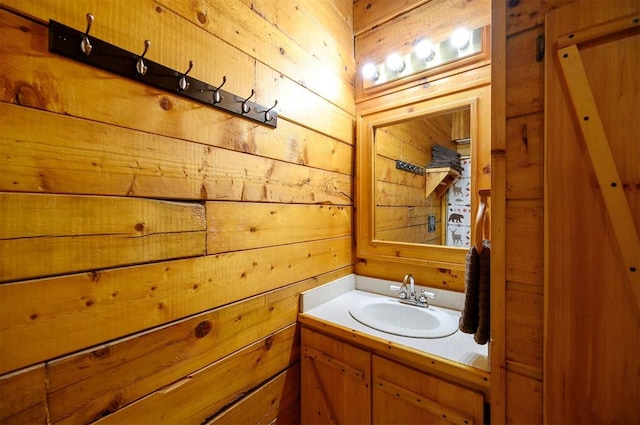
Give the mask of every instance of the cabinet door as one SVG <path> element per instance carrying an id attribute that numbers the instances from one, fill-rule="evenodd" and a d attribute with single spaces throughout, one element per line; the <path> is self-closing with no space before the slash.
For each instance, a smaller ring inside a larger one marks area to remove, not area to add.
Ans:
<path id="1" fill-rule="evenodd" d="M 483 424 L 483 395 L 477 392 L 396 363 L 377 356 L 373 356 L 373 376 L 372 380 L 373 392 L 373 424 Z"/>
<path id="2" fill-rule="evenodd" d="M 371 412 L 370 371 L 371 357 L 370 353 L 303 327 L 302 332 L 301 420 L 301 424 L 371 424 Z"/>

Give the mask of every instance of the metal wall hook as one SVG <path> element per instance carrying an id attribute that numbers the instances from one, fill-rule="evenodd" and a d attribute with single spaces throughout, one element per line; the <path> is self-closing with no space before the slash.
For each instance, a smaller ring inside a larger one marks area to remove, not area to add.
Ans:
<path id="1" fill-rule="evenodd" d="M 187 70 L 181 77 L 178 84 L 178 90 L 181 91 L 185 91 L 189 88 L 189 84 L 186 79 L 187 74 L 190 72 L 194 65 L 194 61 L 190 60 L 189 62 L 189 66 Z"/>
<path id="2" fill-rule="evenodd" d="M 82 37 L 80 47 L 83 53 L 87 56 L 89 56 L 91 52 L 93 47 L 90 42 L 88 35 L 90 31 L 92 24 L 94 20 L 94 16 L 90 13 L 87 13 L 86 17 L 87 19 L 87 27 L 85 33 Z"/>
<path id="3" fill-rule="evenodd" d="M 245 99 L 242 103 L 242 113 L 248 113 L 251 109 L 247 103 L 246 103 L 250 98 L 254 96 L 255 92 L 254 91 L 252 88 L 250 96 Z"/>
<path id="4" fill-rule="evenodd" d="M 223 80 L 221 85 L 214 91 L 213 98 L 213 103 L 215 104 L 220 102 L 221 101 L 221 97 L 220 90 L 227 80 L 226 81 L 226 76 L 223 76 Z"/>
<path id="5" fill-rule="evenodd" d="M 136 65 L 136 68 L 137 72 L 140 76 L 144 76 L 146 73 L 148 68 L 147 67 L 144 63 L 143 59 L 147 52 L 151 44 L 149 40 L 145 40 L 145 48 Z"/>
<path id="6" fill-rule="evenodd" d="M 270 111 L 276 107 L 278 103 L 278 102 L 276 99 L 275 102 L 273 106 L 265 111 L 265 122 L 271 121 L 273 118 L 273 116 Z"/>

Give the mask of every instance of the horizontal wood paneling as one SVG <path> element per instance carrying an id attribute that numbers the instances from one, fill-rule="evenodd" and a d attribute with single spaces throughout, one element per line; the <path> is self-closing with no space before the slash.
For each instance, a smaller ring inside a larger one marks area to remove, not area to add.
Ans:
<path id="1" fill-rule="evenodd" d="M 316 280 L 308 280 L 266 294 L 252 297 L 156 330 L 97 347 L 88 351 L 47 364 L 49 384 L 48 395 L 51 404 L 50 415 L 52 422 L 71 423 L 86 423 L 124 406 L 159 388 L 166 386 L 248 345 L 265 334 L 269 334 L 296 322 L 299 293 L 317 285 Z"/>
<path id="2" fill-rule="evenodd" d="M 15 58 L 14 66 L 3 69 L 3 89 L 0 93 L 0 101 L 58 112 L 158 134 L 206 143 L 210 139 L 226 135 L 212 130 L 234 124 L 238 119 L 229 124 L 231 115 L 212 108 L 205 107 L 190 100 L 128 80 L 116 77 L 112 74 L 65 59 L 48 52 L 48 34 L 44 26 L 1 12 L 0 17 L 0 33 L 5 41 L 0 48 L 0 56 Z M 196 71 L 204 66 L 194 66 L 191 76 L 215 85 L 225 75 L 234 75 L 233 81 L 260 81 L 260 94 L 255 96 L 256 102 L 271 103 L 279 97 L 278 111 L 281 116 L 303 124 L 332 137 L 349 143 L 353 137 L 353 117 L 282 74 L 258 62 L 235 63 L 235 67 L 226 72 L 221 72 L 209 77 Z M 240 87 L 230 82 L 224 89 L 236 93 L 250 93 L 252 86 Z M 177 70 L 184 68 L 193 57 L 185 56 L 184 65 L 149 57 Z M 174 18 L 183 25 L 174 30 L 180 32 L 195 29 L 191 24 L 185 26 L 183 19 Z M 201 50 L 202 57 L 214 57 L 209 53 L 219 47 L 218 43 L 209 50 Z M 57 2 L 56 5 L 68 5 L 79 8 L 77 2 Z M 194 44 L 208 46 L 207 40 L 215 38 L 211 36 Z M 96 98 L 109 99 L 109 102 L 93 102 Z M 127 48 L 115 40 L 105 39 L 121 47 Z M 150 35 L 139 36 L 140 44 Z M 122 114 L 113 114 L 114 110 L 127 111 Z M 185 39 L 198 37 L 185 33 Z M 83 21 L 86 12 L 78 12 Z M 250 75 L 245 74 L 246 69 L 254 70 Z M 106 2 L 111 6 L 120 2 Z M 309 107 L 316 113 L 308 114 Z M 331 122 L 323 118 L 331 116 Z M 170 33 L 167 26 L 163 31 Z M 71 97 L 65 93 L 74 93 Z"/>
<path id="3" fill-rule="evenodd" d="M 329 238 L 348 236 L 352 234 L 352 208 L 339 206 L 275 204 L 242 203 L 230 202 L 207 202 L 207 250 L 208 254 L 247 249 Z M 283 227 L 287 227 L 287 233 L 282 232 Z M 238 238 L 238 234 L 243 234 L 242 238 Z M 237 213 L 241 210 L 242 214 Z"/>
<path id="4" fill-rule="evenodd" d="M 141 263 L 202 255 L 205 251 L 205 221 L 204 206 L 197 203 L 180 203 L 139 199 L 0 193 L 0 220 L 10 223 L 0 230 L 0 281 L 7 281 Z M 103 219 L 96 221 L 95 216 L 102 214 Z"/>
<path id="5" fill-rule="evenodd" d="M 48 423 L 46 400 L 46 396 L 45 367 L 43 363 L 34 367 L 0 377 L 0 423 L 5 424 L 28 424 L 32 425 Z"/>
<path id="6" fill-rule="evenodd" d="M 349 175 L 264 158 L 239 152 L 130 131 L 76 119 L 70 122 L 56 114 L 49 114 L 0 103 L 0 113 L 6 112 L 2 119 L 5 132 L 0 138 L 0 153 L 8 160 L 0 165 L 0 186 L 1 190 L 131 196 L 152 196 L 169 198 L 242 200 L 276 202 L 301 202 L 347 204 L 352 203 L 352 181 Z M 24 120 L 39 120 L 44 126 L 23 127 Z"/>
<path id="7" fill-rule="evenodd" d="M 354 34 L 357 35 L 367 30 L 372 29 L 397 16 L 421 5 L 430 0 L 397 0 L 390 2 L 374 2 L 367 0 L 355 0 L 353 5 L 354 11 Z"/>
<path id="8" fill-rule="evenodd" d="M 144 398 L 109 415 L 97 422 L 101 424 L 146 423 L 165 424 L 188 423 L 202 423 L 232 401 L 276 374 L 286 369 L 299 360 L 300 354 L 300 342 L 295 324 L 280 331 L 257 341 L 231 356 L 221 360 L 149 395 Z"/>
<path id="9" fill-rule="evenodd" d="M 284 424 L 290 423 L 295 424 L 299 423 L 299 413 L 297 408 L 300 396 L 299 382 L 300 378 L 300 365 L 296 363 L 255 391 L 251 393 L 227 410 L 225 410 L 204 424 L 207 425 L 218 425 L 253 424 L 264 425 L 273 423 Z M 287 419 L 292 415 L 291 409 L 295 411 L 291 420 Z"/>
<path id="10" fill-rule="evenodd" d="M 356 273 L 361 275 L 391 280 L 397 282 L 401 282 L 406 273 L 410 273 L 414 275 L 416 284 L 420 285 L 450 290 L 458 292 L 464 292 L 464 282 L 465 274 L 463 266 L 454 269 L 455 265 L 450 269 L 416 266 L 409 264 L 401 264 L 390 262 L 369 260 L 356 263 Z"/>
<path id="11" fill-rule="evenodd" d="M 0 285 L 0 338 L 3 342 L 0 351 L 1 372 L 9 371 L 174 320 L 323 273 L 349 265 L 351 261 L 351 237 L 339 238 L 167 262 L 10 284 Z"/>

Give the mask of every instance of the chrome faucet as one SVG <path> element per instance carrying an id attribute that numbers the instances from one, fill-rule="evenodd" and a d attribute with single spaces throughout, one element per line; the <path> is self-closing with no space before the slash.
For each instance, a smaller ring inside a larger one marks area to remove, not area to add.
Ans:
<path id="1" fill-rule="evenodd" d="M 390 289 L 395 290 L 399 290 L 399 302 L 420 307 L 429 307 L 428 299 L 435 298 L 435 294 L 422 289 L 419 295 L 416 295 L 415 286 L 415 280 L 413 274 L 408 273 L 404 276 L 402 288 L 391 284 Z"/>

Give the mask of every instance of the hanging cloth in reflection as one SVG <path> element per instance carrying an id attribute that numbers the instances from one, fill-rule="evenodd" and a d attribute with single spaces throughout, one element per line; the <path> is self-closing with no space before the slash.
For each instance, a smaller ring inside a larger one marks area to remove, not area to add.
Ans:
<path id="1" fill-rule="evenodd" d="M 459 328 L 462 332 L 467 333 L 474 334 L 474 339 L 476 343 L 484 345 L 488 342 L 490 334 L 490 241 L 484 240 L 482 252 L 478 253 L 475 244 L 469 251 L 466 258 L 465 293 L 465 301 L 459 322 Z"/>

